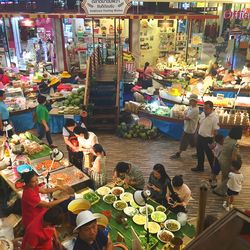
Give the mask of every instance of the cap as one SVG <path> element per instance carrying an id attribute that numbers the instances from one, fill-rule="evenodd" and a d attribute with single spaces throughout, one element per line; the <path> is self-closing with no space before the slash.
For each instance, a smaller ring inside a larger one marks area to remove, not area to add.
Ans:
<path id="1" fill-rule="evenodd" d="M 199 101 L 198 100 L 198 96 L 196 94 L 192 94 L 189 96 L 189 100 Z"/>
<path id="2" fill-rule="evenodd" d="M 78 214 L 76 220 L 76 229 L 75 227 L 74 231 L 81 227 L 82 226 L 90 222 L 99 218 L 99 215 L 98 214 L 94 214 L 90 211 L 86 210 L 87 211 L 83 211 Z"/>

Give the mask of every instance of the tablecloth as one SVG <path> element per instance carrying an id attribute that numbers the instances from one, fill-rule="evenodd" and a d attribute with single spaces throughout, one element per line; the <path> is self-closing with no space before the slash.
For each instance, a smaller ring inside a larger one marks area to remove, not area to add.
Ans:
<path id="1" fill-rule="evenodd" d="M 10 119 L 14 127 L 15 131 L 16 132 L 18 133 L 33 129 L 35 124 L 34 125 L 33 118 L 33 111 L 28 111 L 30 112 L 26 112 L 17 114 L 10 116 Z"/>
<path id="2" fill-rule="evenodd" d="M 217 91 L 213 91 L 213 96 L 217 96 L 217 94 L 223 94 L 225 98 L 235 98 L 235 97 L 237 93 L 238 92 L 231 92 Z M 239 93 L 239 96 L 246 96 L 246 97 L 250 95 L 246 93 Z"/>
<path id="3" fill-rule="evenodd" d="M 51 133 L 55 134 L 58 133 L 62 133 L 62 130 L 65 123 L 65 119 L 69 118 L 73 119 L 77 122 L 81 121 L 80 120 L 80 116 L 78 115 L 50 115 L 49 125 Z"/>

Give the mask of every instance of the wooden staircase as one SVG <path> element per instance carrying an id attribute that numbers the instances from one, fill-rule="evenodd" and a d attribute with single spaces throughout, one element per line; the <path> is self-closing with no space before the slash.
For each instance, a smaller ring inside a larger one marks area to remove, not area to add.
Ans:
<path id="1" fill-rule="evenodd" d="M 86 78 L 90 78 L 86 81 L 85 96 L 85 106 L 92 106 L 92 112 L 89 112 L 87 123 L 87 128 L 92 131 L 101 130 L 115 131 L 119 121 L 120 91 L 120 81 L 118 65 L 113 65 L 99 64 L 94 67 L 92 63 L 100 60 L 93 60 L 91 65 L 91 57 L 90 60 L 90 71 Z M 94 69 L 94 72 L 91 72 L 91 69 Z M 90 77 L 91 73 L 93 75 Z"/>

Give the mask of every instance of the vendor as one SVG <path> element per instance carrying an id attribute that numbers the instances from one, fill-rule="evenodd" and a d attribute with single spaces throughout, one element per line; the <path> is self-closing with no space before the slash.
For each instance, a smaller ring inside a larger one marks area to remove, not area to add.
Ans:
<path id="1" fill-rule="evenodd" d="M 72 76 L 71 74 L 66 71 L 64 71 L 59 75 L 61 78 L 61 83 L 76 84 L 77 84 L 77 81 L 76 77 Z"/>
<path id="2" fill-rule="evenodd" d="M 6 97 L 5 95 L 5 91 L 1 90 L 0 91 L 0 136 L 6 135 L 5 134 L 7 130 L 7 135 L 9 138 L 12 137 L 13 134 L 12 127 L 9 122 L 9 112 L 6 105 L 4 101 Z"/>
<path id="3" fill-rule="evenodd" d="M 145 183 L 142 171 L 138 167 L 127 162 L 118 162 L 115 168 L 114 173 L 113 179 L 119 178 L 123 180 L 125 184 L 133 187 L 136 189 L 141 189 L 141 191 L 144 187 Z"/>
<path id="4" fill-rule="evenodd" d="M 184 183 L 182 176 L 183 175 L 177 175 L 173 177 L 172 182 L 168 185 L 166 197 L 167 203 L 171 211 L 175 213 L 182 212 L 186 212 L 186 207 L 188 204 L 191 197 L 191 192 L 188 186 L 185 184 Z"/>
<path id="5" fill-rule="evenodd" d="M 41 201 L 40 194 L 49 194 L 54 192 L 58 190 L 63 190 L 63 188 L 58 186 L 54 188 L 44 188 L 40 186 L 39 186 L 37 174 L 33 171 L 29 171 L 31 172 L 26 172 L 22 174 L 22 178 L 25 184 L 25 186 L 23 190 L 22 201 L 21 200 L 22 208 L 22 222 L 25 228 L 33 221 L 33 219 L 37 217 L 40 213 L 44 212 L 49 208 L 61 203 L 62 202 L 70 198 L 70 197 L 71 196 L 67 195 L 63 198 L 49 202 L 45 201 Z"/>
<path id="6" fill-rule="evenodd" d="M 207 71 L 207 75 L 216 76 L 217 76 L 218 72 L 219 66 L 218 62 L 214 62 L 208 69 Z"/>
<path id="7" fill-rule="evenodd" d="M 73 250 L 112 250 L 113 248 L 113 244 L 109 236 L 104 233 L 105 232 L 100 229 L 98 229 L 97 222 L 98 216 L 87 210 L 81 212 L 77 215 L 76 222 L 76 227 L 73 231 L 78 231 L 78 236 L 75 242 Z"/>
<path id="8" fill-rule="evenodd" d="M 61 225 L 63 221 L 64 215 L 62 209 L 59 207 L 53 207 L 43 212 L 35 217 L 34 219 L 26 229 L 25 234 L 22 241 L 22 245 L 21 250 L 41 249 L 45 250 L 60 249 L 64 249 L 59 240 L 56 231 L 55 227 Z"/>
<path id="9" fill-rule="evenodd" d="M 13 73 L 18 74 L 19 72 L 19 68 L 17 67 L 15 62 L 11 62 L 10 65 L 10 71 Z"/>
<path id="10" fill-rule="evenodd" d="M 167 186 L 171 181 L 170 177 L 167 174 L 163 165 L 161 164 L 157 164 L 153 166 L 153 171 L 150 175 L 149 180 L 147 186 L 151 192 L 151 198 L 158 202 L 158 203 L 163 204 L 163 202 L 165 199 Z"/>
<path id="11" fill-rule="evenodd" d="M 234 74 L 234 70 L 229 70 L 227 71 L 226 72 L 224 76 L 223 75 L 222 81 L 224 84 L 229 83 L 233 83 L 235 80 Z"/>
<path id="12" fill-rule="evenodd" d="M 142 87 L 143 88 L 147 88 L 152 86 L 153 70 L 149 63 L 150 62 L 146 62 L 144 66 L 143 72 Z"/>
<path id="13" fill-rule="evenodd" d="M 1 89 L 3 89 L 3 87 L 4 87 L 10 83 L 10 80 L 8 76 L 6 76 L 4 71 L 1 67 L 0 70 L 0 84 L 1 82 L 3 86 L 1 86 Z"/>
<path id="14" fill-rule="evenodd" d="M 250 62 L 248 62 L 244 67 L 241 72 L 242 81 L 240 82 L 245 83 L 249 84 L 250 82 Z M 1 80 L 1 75 L 0 78 Z"/>

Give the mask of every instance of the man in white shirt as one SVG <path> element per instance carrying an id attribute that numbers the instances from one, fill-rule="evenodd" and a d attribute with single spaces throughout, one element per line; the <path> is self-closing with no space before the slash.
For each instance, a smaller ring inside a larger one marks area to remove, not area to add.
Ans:
<path id="1" fill-rule="evenodd" d="M 196 167 L 191 169 L 193 171 L 198 172 L 202 172 L 204 171 L 204 167 L 205 153 L 208 159 L 211 169 L 213 165 L 214 157 L 212 151 L 209 146 L 213 141 L 215 135 L 216 135 L 217 131 L 219 128 L 218 122 L 218 118 L 215 112 L 213 112 L 213 103 L 210 101 L 206 101 L 204 104 L 204 111 L 200 116 L 198 133 L 197 144 L 197 154 L 198 162 Z"/>
<path id="2" fill-rule="evenodd" d="M 197 128 L 199 117 L 199 109 L 197 106 L 198 96 L 195 94 L 191 94 L 189 98 L 189 103 L 190 105 L 184 114 L 184 130 L 180 143 L 180 147 L 178 152 L 170 157 L 170 159 L 179 159 L 181 155 L 181 152 L 186 150 L 190 144 L 191 148 L 195 146 L 195 133 Z"/>

